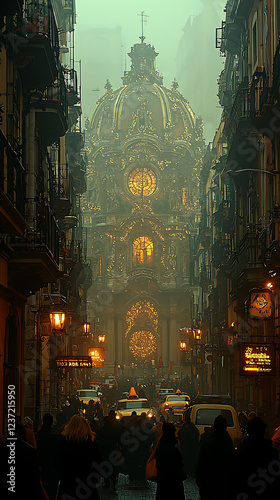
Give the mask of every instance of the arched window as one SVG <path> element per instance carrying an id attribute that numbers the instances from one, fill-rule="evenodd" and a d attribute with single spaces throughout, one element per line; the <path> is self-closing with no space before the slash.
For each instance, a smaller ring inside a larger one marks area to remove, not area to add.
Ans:
<path id="1" fill-rule="evenodd" d="M 140 237 L 139 237 L 133 241 L 133 264 L 136 265 L 140 264 L 141 265 L 150 265 L 152 264 L 153 254 L 153 242 L 151 238 L 147 236 L 142 236 Z"/>

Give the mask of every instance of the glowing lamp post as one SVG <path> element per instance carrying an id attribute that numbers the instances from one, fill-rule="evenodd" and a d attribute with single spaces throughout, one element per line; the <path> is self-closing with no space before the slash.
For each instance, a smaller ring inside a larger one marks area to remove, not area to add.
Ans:
<path id="1" fill-rule="evenodd" d="M 58 332 L 64 330 L 65 322 L 66 317 L 65 312 L 60 311 L 54 312 L 54 311 L 50 313 L 50 318 L 51 326 L 53 331 Z"/>

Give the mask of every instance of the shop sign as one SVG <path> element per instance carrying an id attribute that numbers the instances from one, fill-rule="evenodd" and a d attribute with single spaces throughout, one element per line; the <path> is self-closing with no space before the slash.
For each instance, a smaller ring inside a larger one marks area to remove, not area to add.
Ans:
<path id="1" fill-rule="evenodd" d="M 248 312 L 250 317 L 256 319 L 269 319 L 272 317 L 274 310 L 274 305 L 272 297 L 272 293 L 269 289 L 258 290 L 260 289 L 250 290 L 250 295 L 248 303 Z"/>
<path id="2" fill-rule="evenodd" d="M 275 375 L 275 346 L 271 344 L 248 344 L 246 343 L 241 345 L 240 358 L 240 375 L 247 376 Z"/>
<path id="3" fill-rule="evenodd" d="M 56 366 L 60 368 L 92 368 L 92 361 L 91 357 L 87 356 L 61 356 L 57 358 L 56 359 Z"/>
<path id="4" fill-rule="evenodd" d="M 105 355 L 105 353 L 104 348 L 99 348 L 91 347 L 88 349 L 88 353 L 92 360 L 92 363 L 93 367 L 104 367 Z"/>

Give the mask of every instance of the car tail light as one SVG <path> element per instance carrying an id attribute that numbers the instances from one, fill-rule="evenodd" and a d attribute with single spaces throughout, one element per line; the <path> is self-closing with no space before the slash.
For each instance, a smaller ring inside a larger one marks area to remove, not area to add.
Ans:
<path id="1" fill-rule="evenodd" d="M 165 408 L 168 408 L 169 406 L 169 404 L 167 402 L 165 405 Z"/>

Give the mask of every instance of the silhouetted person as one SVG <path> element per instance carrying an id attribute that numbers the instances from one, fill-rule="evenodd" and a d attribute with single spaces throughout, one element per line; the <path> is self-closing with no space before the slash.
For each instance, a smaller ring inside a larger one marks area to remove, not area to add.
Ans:
<path id="1" fill-rule="evenodd" d="M 274 448 L 280 453 L 280 416 L 277 414 L 275 417 L 275 422 L 276 426 L 275 428 L 271 440 L 272 438 L 272 443 Z"/>
<path id="2" fill-rule="evenodd" d="M 67 418 L 65 414 L 62 410 L 60 410 L 57 415 L 56 424 L 54 427 L 54 429 L 60 433 L 64 430 L 65 425 L 67 421 Z"/>
<path id="3" fill-rule="evenodd" d="M 178 431 L 178 435 L 180 444 L 180 450 L 182 454 L 184 463 L 184 469 L 187 475 L 194 476 L 196 469 L 198 456 L 199 442 L 199 432 L 196 426 L 191 422 L 189 417 L 186 417 L 185 422 L 181 429 Z"/>
<path id="4" fill-rule="evenodd" d="M 146 482 L 146 464 L 150 454 L 150 449 L 155 439 L 154 433 L 152 429 L 153 423 L 147 417 L 145 411 L 139 417 L 133 418 L 130 422 L 126 432 L 127 438 L 125 442 L 128 443 L 128 446 L 122 445 L 122 448 L 125 459 L 125 469 L 127 474 L 129 475 L 130 481 L 137 482 Z"/>
<path id="5" fill-rule="evenodd" d="M 221 414 L 215 418 L 213 432 L 204 442 L 200 449 L 196 473 L 196 479 L 199 490 L 201 500 L 229 500 L 233 499 L 233 476 L 234 454 L 234 448 L 233 443 L 226 429 L 227 425 L 226 419 Z"/>
<path id="6" fill-rule="evenodd" d="M 95 416 L 95 404 L 93 400 L 90 400 L 86 406 L 85 407 L 85 413 L 84 415 L 85 417 L 88 421 L 89 423 Z"/>
<path id="7" fill-rule="evenodd" d="M 203 446 L 204 443 L 208 438 L 211 434 L 209 431 L 210 431 L 210 426 L 206 426 L 204 427 L 204 431 L 201 435 L 199 443 L 199 447 Z"/>
<path id="8" fill-rule="evenodd" d="M 236 497 L 241 498 L 242 493 L 244 498 L 250 498 L 250 500 L 274 500 L 279 499 L 280 483 L 279 485 L 280 471 L 280 465 L 278 453 L 273 447 L 271 440 L 264 437 L 265 431 L 265 424 L 260 417 L 255 417 L 250 421 L 248 421 L 247 428 L 248 436 L 241 442 L 236 451 L 235 456 Z"/>
<path id="9" fill-rule="evenodd" d="M 29 444 L 23 439 L 24 433 L 24 428 L 22 423 L 18 422 L 15 425 L 15 441 L 5 441 L 0 447 L 0 485 L 1 499 L 7 499 L 19 500 L 23 499 L 34 500 L 43 500 L 44 496 L 40 476 L 40 471 L 37 453 L 34 447 Z M 7 475 L 11 473 L 11 466 L 15 467 L 15 485 L 6 481 L 13 481 L 13 477 Z M 15 458 L 15 464 L 7 462 L 12 458 Z M 12 488 L 10 491 L 8 488 Z"/>
<path id="10" fill-rule="evenodd" d="M 94 440 L 94 436 L 86 419 L 79 414 L 74 414 L 65 427 L 63 434 L 63 439 L 60 445 L 56 459 L 56 461 L 59 471 L 60 480 L 57 492 L 57 500 L 76 499 L 83 498 L 89 500 L 99 500 L 99 496 L 97 487 L 100 485 L 100 475 L 97 468 L 100 461 L 98 449 Z"/>
<path id="11" fill-rule="evenodd" d="M 117 453 L 117 457 L 121 457 L 121 437 L 125 429 L 123 425 L 120 421 L 116 420 L 116 414 L 114 410 L 110 410 L 107 418 L 104 418 L 104 424 L 98 433 L 96 439 L 96 443 L 98 447 L 101 456 L 103 460 L 109 462 L 110 466 L 110 472 L 104 476 L 105 481 L 105 485 L 109 487 L 111 481 L 113 490 L 116 491 L 116 486 L 118 475 L 120 471 L 120 465 L 115 465 L 122 461 L 115 457 Z M 112 460 L 112 456 L 115 456 L 114 460 Z"/>
<path id="12" fill-rule="evenodd" d="M 51 414 L 46 413 L 43 417 L 43 424 L 40 430 L 37 432 L 36 437 L 38 454 L 41 471 L 42 484 L 48 495 L 50 500 L 55 500 L 59 477 L 58 470 L 55 464 L 55 460 L 62 438 L 61 434 L 52 427 L 53 423 L 53 418 Z"/>
<path id="13" fill-rule="evenodd" d="M 177 447 L 177 439 L 175 433 L 176 432 L 175 427 L 172 423 L 164 423 L 162 429 L 163 429 L 163 433 L 161 437 L 155 453 L 157 472 L 157 483 L 156 500 L 163 500 L 170 499 L 183 500 L 185 499 L 183 483 L 184 478 L 186 477 L 183 470 L 183 458 Z"/>

